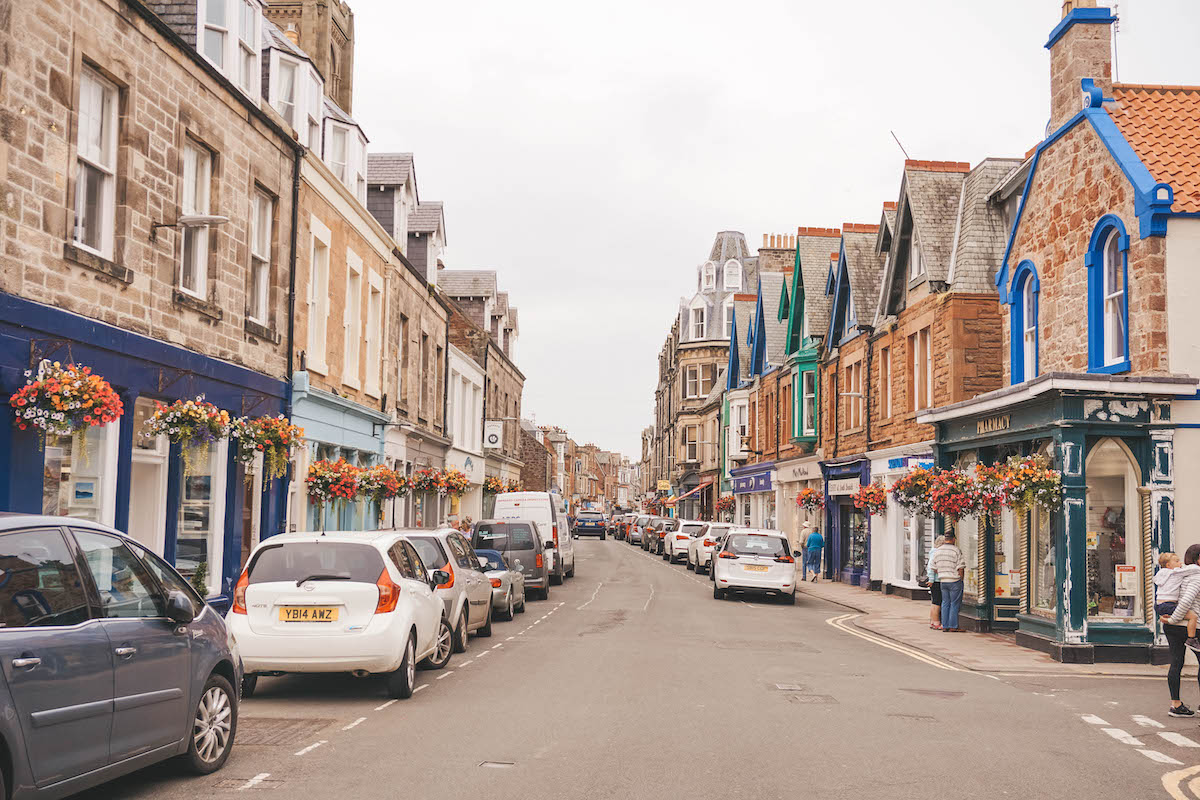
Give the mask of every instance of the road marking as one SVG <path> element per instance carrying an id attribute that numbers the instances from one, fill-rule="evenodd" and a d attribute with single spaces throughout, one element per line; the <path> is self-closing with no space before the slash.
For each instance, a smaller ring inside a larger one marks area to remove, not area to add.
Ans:
<path id="1" fill-rule="evenodd" d="M 490 653 L 490 651 L 486 650 L 477 655 L 476 658 L 477 659 L 484 657 Z"/>
<path id="2" fill-rule="evenodd" d="M 426 688 L 428 688 L 429 684 L 424 684 L 417 686 L 413 691 L 414 694 Z"/>
<path id="3" fill-rule="evenodd" d="M 654 597 L 655 590 L 655 586 L 651 583 L 650 590 L 650 594 L 643 608 L 643 612 L 647 611 L 650 604 Z"/>
<path id="4" fill-rule="evenodd" d="M 1200 765 L 1188 767 L 1177 771 L 1164 774 L 1162 780 L 1164 788 L 1173 800 L 1191 800 L 1195 795 L 1182 791 L 1188 779 L 1200 772 Z"/>
<path id="5" fill-rule="evenodd" d="M 1137 751 L 1154 761 L 1160 763 L 1176 765 L 1181 765 L 1183 763 L 1158 751 L 1144 749 L 1140 749 Z"/>
<path id="6" fill-rule="evenodd" d="M 261 773 L 246 781 L 247 782 L 237 788 L 239 791 L 253 788 L 264 780 L 269 777 L 270 773 Z"/>
<path id="7" fill-rule="evenodd" d="M 318 748 L 327 742 L 327 740 L 321 740 L 294 753 L 295 756 L 302 756 Z"/>
<path id="8" fill-rule="evenodd" d="M 396 698 L 391 700 L 387 701 L 379 706 L 375 707 L 374 711 L 378 712 L 383 710 L 387 708 L 398 701 Z"/>
<path id="9" fill-rule="evenodd" d="M 565 601 L 562 601 L 561 603 L 560 601 L 556 607 L 557 608 L 562 606 L 565 605 Z"/>
<path id="10" fill-rule="evenodd" d="M 533 625 L 541 624 L 539 623 L 543 620 L 542 619 L 538 619 L 533 622 Z"/>
<path id="11" fill-rule="evenodd" d="M 1097 716 L 1088 714 L 1090 715 L 1082 715 L 1081 718 L 1084 722 L 1095 725 L 1109 725 L 1106 721 Z"/>
<path id="12" fill-rule="evenodd" d="M 473 662 L 473 658 L 472 660 L 468 660 L 463 662 L 460 664 L 460 668 L 469 665 Z"/>
<path id="13" fill-rule="evenodd" d="M 492 651 L 493 650 L 497 649 L 503 646 L 503 643 L 498 643 L 491 647 Z"/>
<path id="14" fill-rule="evenodd" d="M 511 636 L 506 638 L 506 641 L 511 641 L 515 639 L 515 636 Z"/>
<path id="15" fill-rule="evenodd" d="M 963 671 L 962 669 L 928 655 L 918 650 L 897 644 L 878 636 L 866 633 L 857 629 L 846 626 L 843 623 L 861 615 L 850 613 L 827 619 L 826 623 L 841 631 L 881 646 L 901 653 L 922 662 L 947 671 Z"/>
<path id="16" fill-rule="evenodd" d="M 1102 730 L 1113 738 L 1122 743 L 1138 747 L 1144 747 L 1143 743 L 1132 735 L 1121 729 L 1115 728 L 1103 728 Z"/>
<path id="17" fill-rule="evenodd" d="M 449 670 L 436 677 L 435 680 L 441 680 L 453 674 L 455 670 Z"/>
<path id="18" fill-rule="evenodd" d="M 1134 715 L 1130 718 L 1137 724 L 1142 727 L 1163 729 L 1166 726 L 1153 719 L 1143 715 Z"/>
<path id="19" fill-rule="evenodd" d="M 1188 748 L 1200 748 L 1200 744 L 1189 738 L 1181 734 L 1174 732 L 1160 732 L 1158 735 L 1165 740 L 1177 746 Z"/>
<path id="20" fill-rule="evenodd" d="M 345 731 L 352 729 L 360 724 L 366 720 L 366 717 L 360 717 L 351 723 L 343 727 L 342 730 Z"/>

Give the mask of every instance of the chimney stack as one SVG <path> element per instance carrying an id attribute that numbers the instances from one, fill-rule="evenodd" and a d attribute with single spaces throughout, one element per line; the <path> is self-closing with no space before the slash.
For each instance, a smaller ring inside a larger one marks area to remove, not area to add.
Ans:
<path id="1" fill-rule="evenodd" d="M 1111 25 L 1116 19 L 1109 8 L 1096 8 L 1096 0 L 1064 0 L 1062 21 L 1053 29 L 1045 46 L 1051 53 L 1050 91 L 1051 95 L 1050 133 L 1058 129 L 1084 107 L 1081 80 L 1091 78 L 1104 96 L 1111 96 L 1112 80 Z"/>

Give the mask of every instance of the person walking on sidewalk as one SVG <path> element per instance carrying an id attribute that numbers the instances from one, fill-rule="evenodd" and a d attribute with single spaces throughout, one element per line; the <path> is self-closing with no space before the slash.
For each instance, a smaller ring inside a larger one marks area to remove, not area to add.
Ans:
<path id="1" fill-rule="evenodd" d="M 814 528 L 808 535 L 805 544 L 804 567 L 804 580 L 808 580 L 807 576 L 808 570 L 812 571 L 812 582 L 817 582 L 821 567 L 821 558 L 824 545 L 824 539 L 820 531 Z"/>
<path id="2" fill-rule="evenodd" d="M 941 586 L 938 576 L 932 565 L 932 557 L 937 548 L 944 544 L 944 539 L 941 535 L 934 539 L 934 548 L 930 552 L 926 562 L 926 574 L 931 601 L 930 612 L 930 628 L 936 630 L 942 630 L 941 617 L 941 605 L 942 601 Z"/>
<path id="3" fill-rule="evenodd" d="M 1200 591 L 1200 574 L 1190 573 L 1183 580 L 1180 590 L 1180 602 L 1172 615 L 1160 615 L 1160 620 L 1163 624 L 1163 632 L 1168 642 L 1170 659 L 1170 664 L 1167 678 L 1171 701 L 1167 714 L 1173 717 L 1192 717 L 1195 713 L 1183 703 L 1180 696 L 1182 672 L 1188 650 L 1187 644 L 1188 632 L 1186 626 L 1178 623 L 1183 622 L 1186 609 L 1182 601 L 1185 597 L 1192 598 Z M 1185 551 L 1183 561 L 1185 566 L 1197 564 L 1200 560 L 1200 544 L 1193 544 Z M 1196 656 L 1200 661 L 1200 652 Z"/>
<path id="4" fill-rule="evenodd" d="M 931 567 L 940 582 L 941 596 L 941 620 L 942 630 L 948 632 L 959 632 L 959 617 L 963 596 L 965 568 L 965 560 L 955 541 L 954 531 L 947 531 L 944 535 L 944 543 L 934 549 L 931 555 Z"/>

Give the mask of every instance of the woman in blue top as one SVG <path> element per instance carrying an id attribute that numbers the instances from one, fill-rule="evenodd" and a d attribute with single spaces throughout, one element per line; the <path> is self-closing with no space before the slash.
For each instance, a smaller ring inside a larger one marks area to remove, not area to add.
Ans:
<path id="1" fill-rule="evenodd" d="M 822 534 L 809 523 L 805 523 L 804 529 L 811 531 L 805 541 L 805 552 L 803 576 L 803 580 L 809 580 L 807 574 L 810 569 L 813 573 L 812 581 L 817 582 L 821 566 L 821 559 L 824 542 Z"/>

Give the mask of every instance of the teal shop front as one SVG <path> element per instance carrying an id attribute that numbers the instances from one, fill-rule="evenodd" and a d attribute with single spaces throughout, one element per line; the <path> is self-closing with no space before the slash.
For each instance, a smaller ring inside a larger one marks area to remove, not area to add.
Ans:
<path id="1" fill-rule="evenodd" d="M 974 572 L 974 592 L 964 604 L 965 624 L 977 630 L 1013 631 L 1018 644 L 1041 650 L 1064 662 L 1148 662 L 1160 655 L 1158 625 L 1154 616 L 1152 578 L 1158 553 L 1173 548 L 1174 472 L 1172 397 L 1194 394 L 1195 380 L 1178 378 L 1133 378 L 1053 373 L 967 401 L 920 415 L 918 423 L 935 423 L 934 461 L 942 468 L 1001 463 L 1011 456 L 1044 455 L 1061 472 L 1065 498 L 1061 509 L 1003 513 L 986 519 L 967 518 L 956 525 L 961 548 L 972 554 L 967 573 Z"/>

